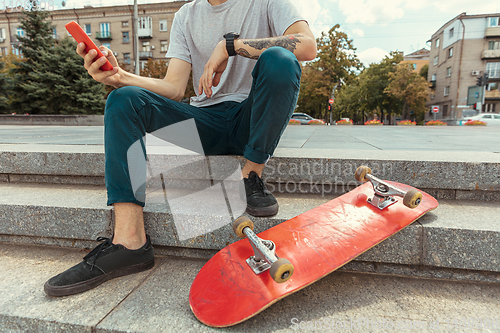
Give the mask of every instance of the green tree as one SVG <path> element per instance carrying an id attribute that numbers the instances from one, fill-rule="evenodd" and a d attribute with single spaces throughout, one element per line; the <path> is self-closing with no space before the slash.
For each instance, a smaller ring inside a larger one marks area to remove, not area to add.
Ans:
<path id="1" fill-rule="evenodd" d="M 103 84 L 97 82 L 89 76 L 83 65 L 84 61 L 75 51 L 77 43 L 69 38 L 65 38 L 50 51 L 40 50 L 40 60 L 33 72 L 29 74 L 29 79 L 24 85 L 24 89 L 27 94 L 27 98 L 32 101 L 32 108 L 40 114 L 102 114 L 104 111 L 105 102 L 104 98 L 106 94 Z"/>
<path id="2" fill-rule="evenodd" d="M 22 11 L 22 13 L 19 18 L 20 26 L 25 33 L 24 37 L 17 37 L 21 43 L 17 47 L 22 54 L 24 61 L 14 61 L 15 67 L 11 69 L 13 76 L 13 83 L 16 88 L 13 92 L 11 102 L 12 110 L 18 113 L 38 113 L 38 110 L 32 105 L 39 105 L 28 94 L 26 90 L 26 85 L 30 80 L 30 73 L 34 72 L 40 63 L 42 51 L 50 51 L 55 45 L 52 37 L 53 29 L 47 19 L 49 15 L 47 11 L 33 10 Z"/>
<path id="3" fill-rule="evenodd" d="M 400 114 L 402 106 L 400 100 L 394 96 L 386 94 L 386 89 L 390 81 L 389 74 L 396 70 L 396 65 L 400 63 L 403 59 L 402 53 L 397 52 L 391 52 L 389 56 L 386 56 L 379 64 L 372 64 L 360 74 L 360 89 L 359 94 L 361 97 L 361 110 L 366 114 L 379 114 L 380 119 L 384 119 L 386 114 L 391 120 L 391 116 Z"/>
<path id="4" fill-rule="evenodd" d="M 364 118 L 364 114 L 361 112 L 362 108 L 362 99 L 360 95 L 360 78 L 356 77 L 347 84 L 343 85 L 342 88 L 337 91 L 335 95 L 335 102 L 333 106 L 333 116 L 334 120 L 339 120 L 342 118 L 347 118 L 351 119 L 355 123 L 362 122 Z"/>
<path id="5" fill-rule="evenodd" d="M 93 80 L 88 74 L 83 65 L 83 59 L 75 53 L 76 43 L 70 38 L 65 38 L 57 45 L 52 36 L 53 30 L 48 20 L 48 12 L 37 10 L 25 11 L 20 18 L 21 26 L 25 33 L 25 37 L 18 37 L 21 43 L 18 47 L 24 59 L 14 62 L 15 67 L 10 70 L 15 88 L 11 96 L 11 111 L 19 113 L 42 114 L 100 114 L 104 113 L 105 95 L 104 85 Z"/>
<path id="6" fill-rule="evenodd" d="M 426 81 L 428 78 L 429 65 L 427 64 L 423 66 L 420 71 L 419 73 L 420 77 L 421 75 Z"/>
<path id="7" fill-rule="evenodd" d="M 407 119 L 413 110 L 413 120 L 421 121 L 424 117 L 426 109 L 425 105 L 428 94 L 428 84 L 426 79 L 414 72 L 412 67 L 406 63 L 401 63 L 396 66 L 396 71 L 388 74 L 390 83 L 385 90 L 388 95 L 396 98 L 403 103 L 402 116 L 403 119 Z"/>
<path id="8" fill-rule="evenodd" d="M 0 113 L 4 113 L 8 112 L 9 108 L 8 107 L 8 91 L 10 90 L 8 87 L 8 79 L 7 74 L 4 70 L 5 66 L 4 62 L 0 62 Z"/>
<path id="9" fill-rule="evenodd" d="M 322 32 L 321 37 L 317 39 L 318 52 L 317 57 L 314 61 L 307 63 L 303 68 L 301 83 L 301 89 L 298 104 L 298 111 L 306 112 L 317 118 L 326 118 L 328 100 L 330 97 L 334 86 L 344 84 L 355 78 L 357 73 L 361 68 L 361 63 L 357 57 L 353 43 L 344 32 L 339 31 L 340 26 L 337 24 L 326 33 Z"/>

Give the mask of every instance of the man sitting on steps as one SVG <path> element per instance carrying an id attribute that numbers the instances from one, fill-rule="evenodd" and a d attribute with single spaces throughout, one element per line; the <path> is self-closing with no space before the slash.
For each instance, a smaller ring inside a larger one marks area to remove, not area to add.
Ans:
<path id="1" fill-rule="evenodd" d="M 184 5 L 176 14 L 173 22 L 167 58 L 171 58 L 166 76 L 163 80 L 133 75 L 121 69 L 111 51 L 101 46 L 105 56 L 92 63 L 96 53 L 93 49 L 85 55 L 83 42 L 77 46 L 77 53 L 85 59 L 84 66 L 95 80 L 117 88 L 108 97 L 105 112 L 105 178 L 108 196 L 108 205 L 114 205 L 115 222 L 113 239 L 99 238 L 103 242 L 86 256 L 82 262 L 49 280 L 44 287 L 46 294 L 53 296 L 64 296 L 88 290 L 112 278 L 146 270 L 154 266 L 153 248 L 144 228 L 143 213 L 144 201 L 137 199 L 132 188 L 127 160 L 127 152 L 132 144 L 149 133 L 184 120 L 194 119 L 205 155 L 236 154 L 243 155 L 247 160 L 242 170 L 247 198 L 247 213 L 256 216 L 270 216 L 278 213 L 278 202 L 266 188 L 261 178 L 266 163 L 272 155 L 296 105 L 299 91 L 301 71 L 300 61 L 307 61 L 316 58 L 316 41 L 308 25 L 288 0 L 196 0 Z M 190 105 L 179 103 L 185 92 L 191 69 L 198 94 L 191 99 Z M 100 71 L 106 57 L 114 67 L 111 71 Z"/>

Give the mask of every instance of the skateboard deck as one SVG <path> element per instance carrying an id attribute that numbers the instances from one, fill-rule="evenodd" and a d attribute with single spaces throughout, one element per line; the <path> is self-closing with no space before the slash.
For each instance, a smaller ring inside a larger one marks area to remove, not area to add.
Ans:
<path id="1" fill-rule="evenodd" d="M 422 195 L 421 203 L 415 208 L 411 209 L 404 205 L 402 198 L 382 211 L 366 201 L 375 195 L 373 186 L 368 182 L 351 191 L 326 203 L 260 233 L 256 236 L 274 242 L 277 256 L 288 259 L 294 267 L 293 275 L 284 283 L 276 283 L 267 271 L 257 275 L 245 261 L 255 253 L 248 239 L 243 239 L 227 246 L 210 259 L 199 272 L 191 287 L 189 298 L 191 309 L 200 322 L 212 327 L 225 327 L 238 324 L 256 315 L 281 299 L 313 283 L 344 265 L 366 251 L 393 235 L 439 205 L 437 200 L 428 194 L 420 191 Z M 386 183 L 407 191 L 415 188 L 403 184 L 387 181 Z"/>

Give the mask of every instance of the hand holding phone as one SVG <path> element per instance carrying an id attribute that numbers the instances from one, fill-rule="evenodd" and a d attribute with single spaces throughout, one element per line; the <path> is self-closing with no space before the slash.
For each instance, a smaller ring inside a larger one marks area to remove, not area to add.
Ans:
<path id="1" fill-rule="evenodd" d="M 79 43 L 83 42 L 86 46 L 85 51 L 87 53 L 92 49 L 96 50 L 97 54 L 93 61 L 94 61 L 104 56 L 100 50 L 84 31 L 77 22 L 73 21 L 66 24 L 65 27 L 70 34 L 72 35 L 75 40 Z M 99 68 L 103 71 L 108 71 L 114 69 L 110 62 L 106 58 L 106 62 Z"/>

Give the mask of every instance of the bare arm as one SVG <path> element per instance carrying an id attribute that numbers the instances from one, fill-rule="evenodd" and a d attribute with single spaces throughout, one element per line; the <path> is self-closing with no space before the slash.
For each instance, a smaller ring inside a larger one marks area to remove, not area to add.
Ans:
<path id="1" fill-rule="evenodd" d="M 77 53 L 85 59 L 84 65 L 88 72 L 96 81 L 116 87 L 131 86 L 138 86 L 146 89 L 173 100 L 180 101 L 185 93 L 191 69 L 191 64 L 182 60 L 174 58 L 170 61 L 165 78 L 161 79 L 137 76 L 124 70 L 119 67 L 116 59 L 110 50 L 101 46 L 100 48 L 105 56 L 93 62 L 96 53 L 93 49 L 87 54 L 84 53 L 85 45 L 82 43 L 77 46 Z M 112 71 L 101 71 L 100 68 L 105 61 L 104 57 L 106 57 L 114 67 Z"/>
<path id="2" fill-rule="evenodd" d="M 316 41 L 308 25 L 305 21 L 298 21 L 288 28 L 283 36 L 258 39 L 239 39 L 235 40 L 235 50 L 238 55 L 254 59 L 258 59 L 260 55 L 267 49 L 274 46 L 280 46 L 294 53 L 299 61 L 306 61 L 313 60 L 316 56 Z"/>

